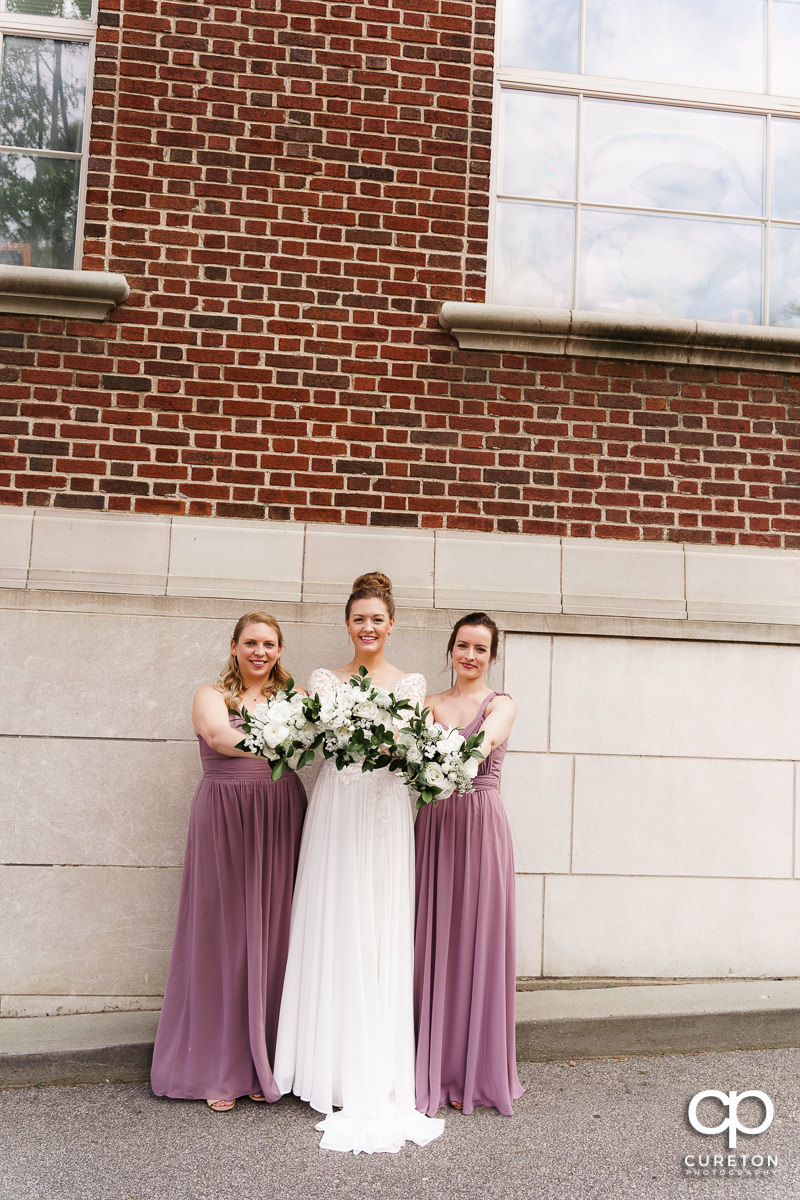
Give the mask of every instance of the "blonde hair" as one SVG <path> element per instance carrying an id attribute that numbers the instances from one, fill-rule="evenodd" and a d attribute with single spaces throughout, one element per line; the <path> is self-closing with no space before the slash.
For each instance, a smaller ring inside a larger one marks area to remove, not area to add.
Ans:
<path id="1" fill-rule="evenodd" d="M 352 591 L 348 599 L 345 612 L 346 620 L 349 620 L 350 612 L 354 602 L 361 599 L 378 598 L 385 604 L 390 619 L 394 619 L 395 611 L 391 580 L 384 573 L 373 571 L 360 576 L 354 581 Z"/>
<path id="2" fill-rule="evenodd" d="M 234 712 L 238 707 L 240 698 L 245 689 L 237 657 L 231 652 L 225 669 L 221 673 L 215 685 L 223 695 L 227 708 Z M 240 617 L 235 626 L 232 636 L 233 643 L 238 643 L 244 629 L 248 624 L 263 623 L 272 628 L 277 636 L 279 647 L 283 648 L 283 637 L 279 626 L 274 616 L 262 611 L 252 611 Z M 262 685 L 261 692 L 267 698 L 285 686 L 289 676 L 278 659 L 273 666 L 269 676 Z"/>

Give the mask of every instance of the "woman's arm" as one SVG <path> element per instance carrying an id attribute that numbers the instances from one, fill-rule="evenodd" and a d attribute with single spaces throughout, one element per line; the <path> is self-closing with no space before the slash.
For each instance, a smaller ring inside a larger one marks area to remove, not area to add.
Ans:
<path id="1" fill-rule="evenodd" d="M 228 718 L 228 711 L 221 693 L 212 685 L 205 685 L 198 690 L 194 698 L 192 713 L 192 722 L 196 733 L 204 739 L 208 745 L 218 752 L 231 757 L 252 757 L 248 751 L 235 749 L 244 736 L 241 730 L 231 727 Z"/>
<path id="2" fill-rule="evenodd" d="M 516 716 L 516 706 L 513 700 L 508 696 L 499 695 L 492 699 L 487 709 L 486 716 L 478 732 L 483 732 L 484 738 L 479 748 L 484 758 L 495 748 L 505 742 L 509 736 Z"/>

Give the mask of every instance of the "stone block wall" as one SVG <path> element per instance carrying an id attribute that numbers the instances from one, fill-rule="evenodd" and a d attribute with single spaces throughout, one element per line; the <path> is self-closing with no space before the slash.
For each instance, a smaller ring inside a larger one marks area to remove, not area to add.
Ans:
<path id="1" fill-rule="evenodd" d="M 0 707 L 0 935 L 5 951 L 0 969 L 0 1015 L 159 1006 L 172 939 L 189 803 L 201 769 L 188 713 L 195 687 L 217 677 L 236 617 L 251 606 L 268 607 L 282 623 L 286 665 L 300 682 L 318 665 L 340 665 L 349 655 L 342 606 L 354 574 L 378 566 L 394 578 L 399 608 L 391 657 L 409 670 L 423 670 L 433 691 L 449 683 L 443 650 L 454 618 L 473 607 L 494 611 L 504 635 L 490 683 L 513 694 L 520 710 L 501 782 L 516 848 L 520 974 L 535 976 L 770 976 L 794 974 L 800 910 L 796 712 L 800 704 L 800 628 L 795 604 L 799 556 L 783 550 L 657 546 L 629 561 L 618 542 L 413 532 L 341 531 L 329 525 L 272 529 L 267 523 L 0 509 L 0 655 L 7 667 Z M 240 551 L 238 575 L 226 577 L 231 538 Z"/>

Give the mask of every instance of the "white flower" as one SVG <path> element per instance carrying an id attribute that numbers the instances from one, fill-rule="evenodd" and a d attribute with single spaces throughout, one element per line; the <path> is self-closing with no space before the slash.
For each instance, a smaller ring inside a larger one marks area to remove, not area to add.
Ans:
<path id="1" fill-rule="evenodd" d="M 422 753 L 419 747 L 416 743 L 413 743 L 408 746 L 406 753 L 406 757 L 407 761 L 413 764 L 417 764 L 421 763 L 423 758 Z"/>
<path id="2" fill-rule="evenodd" d="M 355 716 L 362 720 L 375 721 L 379 711 L 377 706 L 370 698 L 365 697 L 356 703 L 353 710 Z"/>
<path id="3" fill-rule="evenodd" d="M 435 762 L 431 762 L 425 767 L 424 774 L 425 781 L 429 786 L 439 788 L 445 783 L 445 778 L 444 773 L 439 765 Z"/>
<path id="4" fill-rule="evenodd" d="M 291 730 L 285 725 L 272 721 L 264 725 L 263 732 L 263 737 L 265 745 L 271 748 L 275 748 L 289 736 Z"/>
<path id="5" fill-rule="evenodd" d="M 475 758 L 468 758 L 463 764 L 463 769 L 470 779 L 474 778 L 477 775 L 480 764 L 480 760 Z"/>
<path id="6" fill-rule="evenodd" d="M 413 732 L 409 729 L 402 729 L 398 734 L 396 740 L 396 744 L 398 748 L 409 748 L 415 744 L 415 738 Z"/>
<path id="7" fill-rule="evenodd" d="M 379 724 L 388 729 L 392 727 L 392 715 L 386 708 L 377 708 L 375 720 L 377 724 Z"/>
<path id="8" fill-rule="evenodd" d="M 292 718 L 294 714 L 292 706 L 287 700 L 276 698 L 269 706 L 270 716 L 273 721 L 278 723 L 287 724 Z"/>
<path id="9" fill-rule="evenodd" d="M 464 743 L 464 739 L 457 729 L 453 728 L 446 732 L 444 736 L 439 738 L 436 744 L 437 751 L 443 756 L 452 753 L 458 753 Z"/>

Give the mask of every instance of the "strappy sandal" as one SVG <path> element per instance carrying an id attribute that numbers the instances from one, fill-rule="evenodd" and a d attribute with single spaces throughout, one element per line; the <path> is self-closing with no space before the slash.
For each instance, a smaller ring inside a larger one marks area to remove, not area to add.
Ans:
<path id="1" fill-rule="evenodd" d="M 455 1100 L 450 1100 L 449 1103 L 451 1107 L 459 1111 L 463 1110 L 463 1103 Z"/>
<path id="2" fill-rule="evenodd" d="M 206 1103 L 211 1110 L 218 1113 L 228 1112 L 234 1108 L 236 1103 L 236 1098 L 222 1098 L 215 1100 L 207 1099 Z"/>
<path id="3" fill-rule="evenodd" d="M 266 1102 L 266 1096 L 261 1092 L 254 1093 L 250 1093 L 248 1098 L 252 1101 L 257 1103 Z"/>

